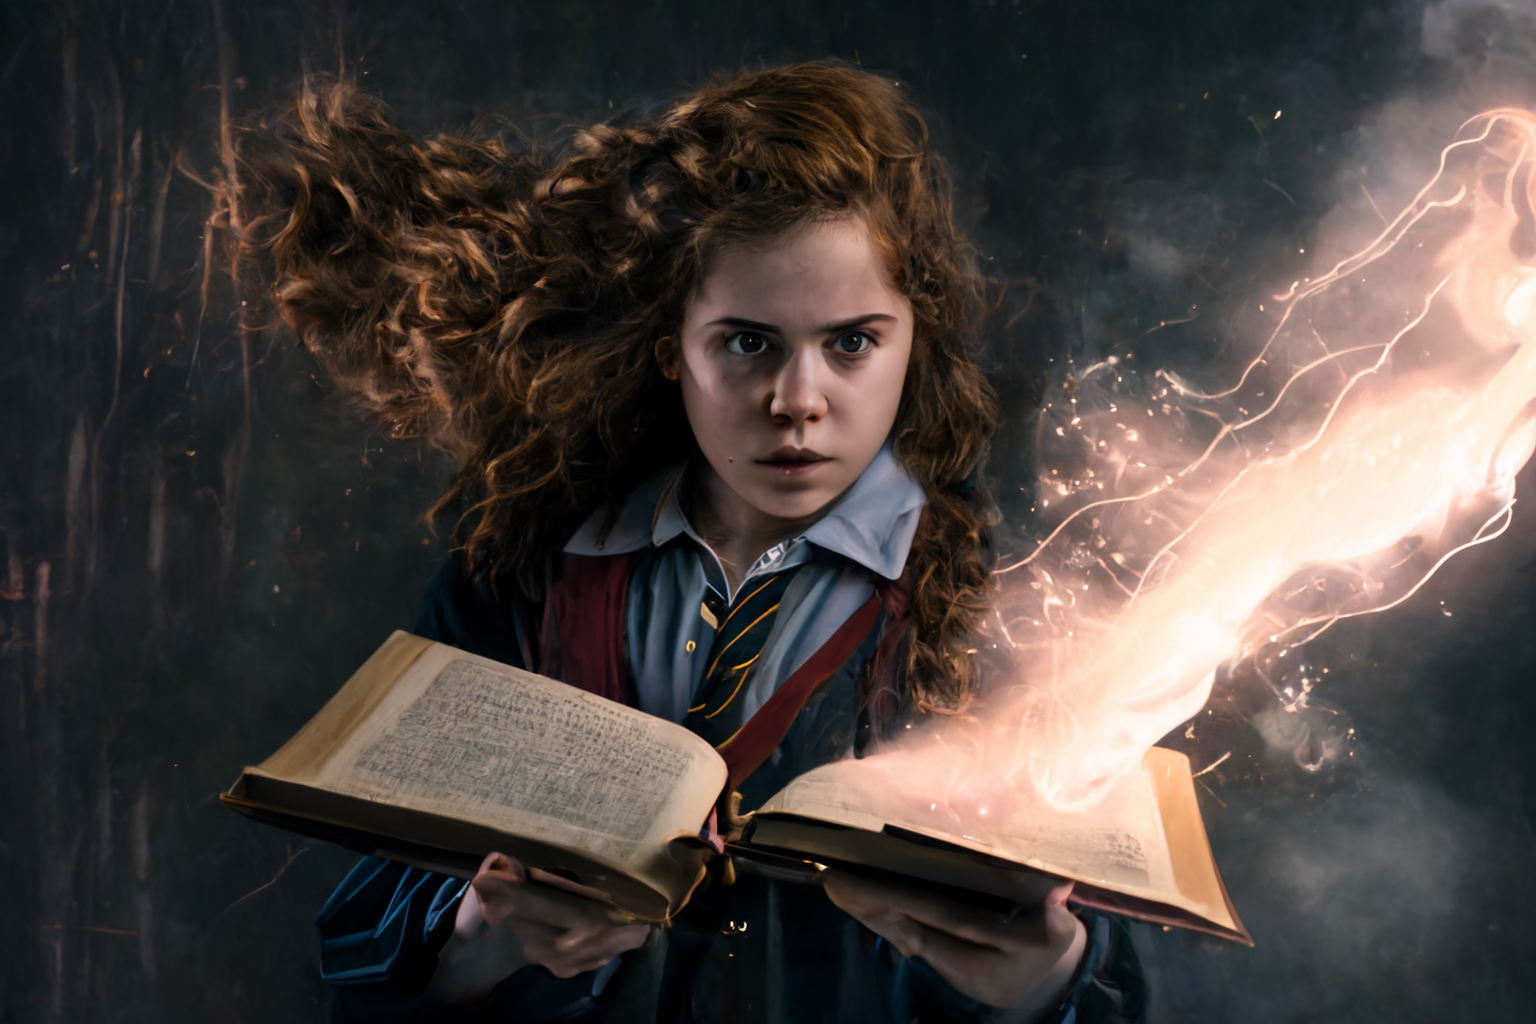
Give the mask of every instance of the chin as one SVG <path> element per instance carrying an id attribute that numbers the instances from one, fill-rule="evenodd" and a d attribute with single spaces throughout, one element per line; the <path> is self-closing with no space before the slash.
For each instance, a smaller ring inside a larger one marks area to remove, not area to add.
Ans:
<path id="1" fill-rule="evenodd" d="M 754 495 L 753 504 L 762 512 L 776 518 L 793 520 L 810 517 L 823 509 L 835 499 L 840 492 L 830 492 L 820 488 L 787 493 L 778 491 Z"/>

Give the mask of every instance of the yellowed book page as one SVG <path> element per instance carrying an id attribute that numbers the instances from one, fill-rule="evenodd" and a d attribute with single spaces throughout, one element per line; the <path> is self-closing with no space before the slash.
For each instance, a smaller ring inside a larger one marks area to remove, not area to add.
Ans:
<path id="1" fill-rule="evenodd" d="M 1191 903 L 1185 908 L 1194 910 L 1212 921 L 1237 931 L 1244 931 L 1235 918 L 1215 864 L 1202 818 L 1187 757 L 1175 751 L 1153 747 L 1144 759 L 1144 768 L 1157 795 L 1165 833 L 1168 838 L 1176 887 Z"/>
<path id="2" fill-rule="evenodd" d="M 1182 761 L 1184 777 L 1188 777 L 1187 761 L 1173 751 L 1153 751 L 1141 771 L 1127 776 L 1095 807 L 1086 812 L 1066 813 L 1033 801 L 999 799 L 990 807 L 971 798 L 959 814 L 946 794 L 926 793 L 913 785 L 911 772 L 889 770 L 880 757 L 831 764 L 797 779 L 761 807 L 759 813 L 778 811 L 878 831 L 888 824 L 1066 878 L 1177 907 L 1230 927 L 1231 920 L 1219 891 L 1190 787 L 1190 812 L 1179 816 L 1180 839 L 1186 846 L 1198 837 L 1199 849 L 1194 856 L 1183 848 L 1176 858 L 1167 835 L 1154 772 L 1177 788 L 1177 767 L 1167 757 Z M 1197 854 L 1206 858 L 1203 871 Z"/>
<path id="3" fill-rule="evenodd" d="M 697 831 L 726 781 L 726 766 L 708 744 L 686 729 L 562 684 L 439 644 L 431 644 L 402 670 L 387 692 L 366 702 L 349 696 L 351 705 L 367 703 L 366 713 L 350 715 L 347 729 L 324 753 L 280 753 L 252 772 L 284 778 L 337 793 L 468 821 L 596 855 L 636 874 L 647 875 L 671 834 Z"/>

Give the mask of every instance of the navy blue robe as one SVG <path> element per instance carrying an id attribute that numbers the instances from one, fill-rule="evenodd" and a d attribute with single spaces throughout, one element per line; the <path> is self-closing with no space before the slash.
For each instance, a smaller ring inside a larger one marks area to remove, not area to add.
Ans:
<path id="1" fill-rule="evenodd" d="M 533 1022 L 560 1021 L 684 1024 L 767 1022 L 906 1024 L 911 1021 L 1005 1022 L 1016 1018 L 1013 1012 L 986 1007 L 956 992 L 922 961 L 904 958 L 833 905 L 818 887 L 778 882 L 743 873 L 733 886 L 702 887 L 669 927 L 655 929 L 647 944 L 600 970 L 561 980 L 542 968 L 529 965 L 503 980 L 482 1004 L 466 1009 L 435 1006 L 424 993 L 452 928 L 464 881 L 369 856 L 354 868 L 319 913 L 323 976 L 335 987 L 341 1020 L 361 1022 L 414 1021 Z M 883 619 L 842 667 L 814 692 L 777 750 L 741 787 L 744 808 L 754 808 L 800 774 L 825 763 L 862 754 L 875 727 L 861 706 L 859 684 L 883 630 Z M 424 597 L 415 630 L 420 635 L 512 665 L 523 665 L 517 634 L 535 617 L 512 586 L 496 597 L 486 588 L 468 585 L 452 561 L 434 577 Z M 1113 1024 L 1143 1020 L 1145 998 L 1140 970 L 1124 926 L 1108 916 L 1084 914 L 1090 945 L 1069 998 L 1051 1018 L 1052 1024 Z"/>

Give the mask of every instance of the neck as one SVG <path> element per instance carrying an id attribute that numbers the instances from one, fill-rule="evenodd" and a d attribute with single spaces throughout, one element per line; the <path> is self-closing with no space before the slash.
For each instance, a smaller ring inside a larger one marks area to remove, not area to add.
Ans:
<path id="1" fill-rule="evenodd" d="M 743 499 L 732 490 L 706 462 L 699 460 L 690 470 L 685 484 L 691 524 L 720 559 L 733 593 L 740 585 L 750 567 L 762 553 L 779 543 L 799 535 L 824 516 L 835 502 L 830 502 L 810 515 L 796 519 L 787 519 L 769 515 Z"/>

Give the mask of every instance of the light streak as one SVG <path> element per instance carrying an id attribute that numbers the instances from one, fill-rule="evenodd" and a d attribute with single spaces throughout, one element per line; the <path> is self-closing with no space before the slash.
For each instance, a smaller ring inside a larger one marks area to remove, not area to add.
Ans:
<path id="1" fill-rule="evenodd" d="M 950 810 L 960 818 L 996 801 L 999 786 L 1071 809 L 1092 806 L 1160 738 L 1205 708 L 1219 666 L 1251 657 L 1261 672 L 1341 620 L 1401 605 L 1455 554 L 1503 535 L 1512 522 L 1515 477 L 1536 446 L 1536 140 L 1536 113 L 1502 108 L 1466 121 L 1408 206 L 1356 251 L 1277 296 L 1267 335 L 1231 385 L 1206 390 L 1159 370 L 1144 397 L 1119 386 L 1133 371 L 1106 358 L 1069 383 L 1070 408 L 1042 410 L 1040 438 L 1072 447 L 1078 466 L 1050 469 L 1057 521 L 1034 549 L 998 571 L 1004 588 L 997 620 L 1017 657 L 1018 684 L 944 742 L 893 755 L 912 779 L 947 780 Z M 1304 706 L 1315 679 L 1277 687 L 1286 711 Z M 1140 404 L 1151 419 L 1135 440 L 1121 424 Z M 1197 439 L 1201 418 L 1214 422 L 1214 434 Z"/>
<path id="2" fill-rule="evenodd" d="M 1222 755 L 1214 762 L 1197 772 L 1193 773 L 1192 778 L 1198 778 L 1214 770 L 1231 757 L 1231 750 Z"/>

